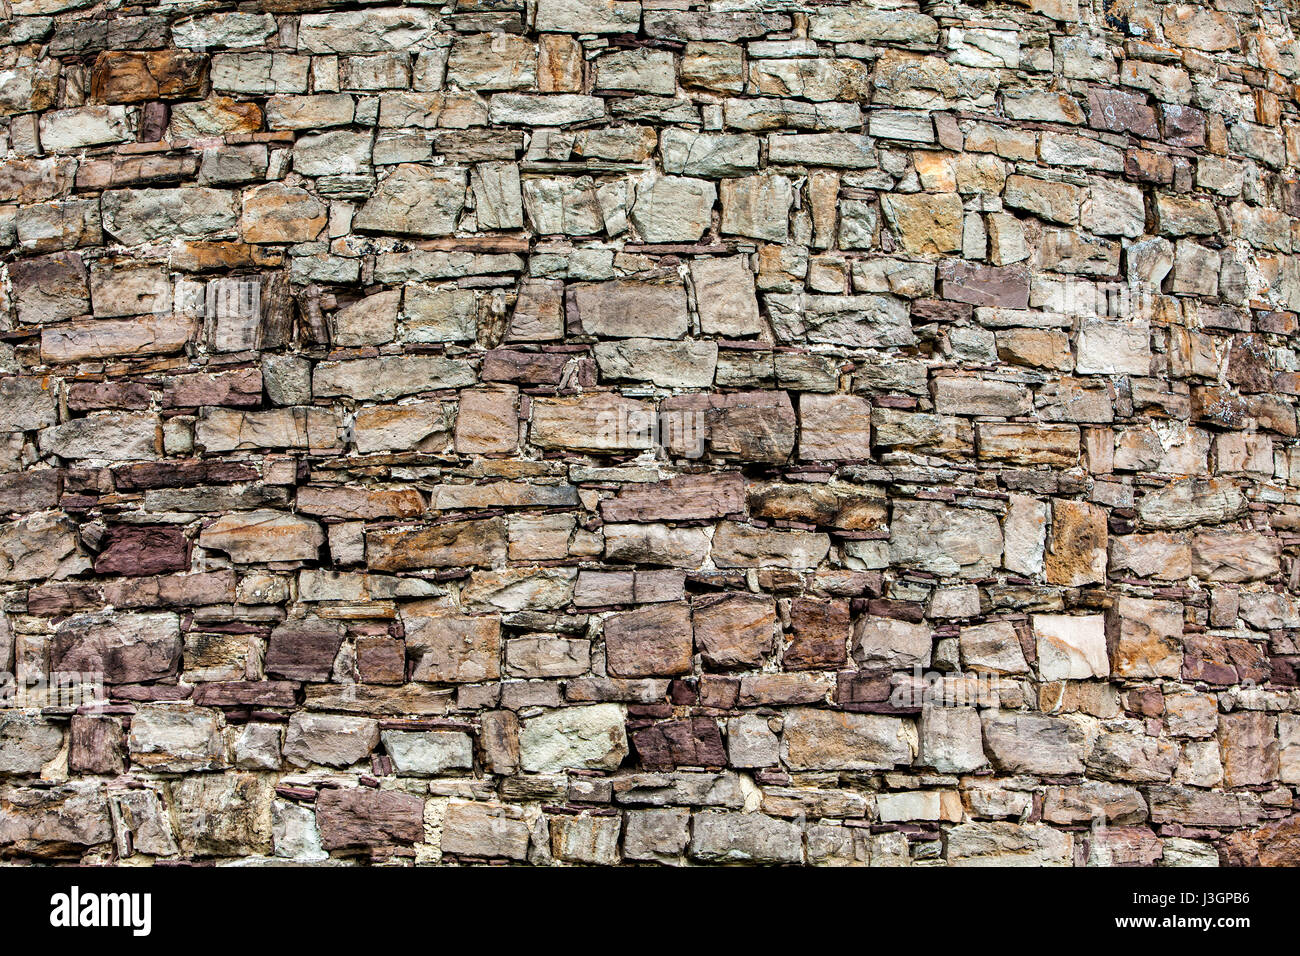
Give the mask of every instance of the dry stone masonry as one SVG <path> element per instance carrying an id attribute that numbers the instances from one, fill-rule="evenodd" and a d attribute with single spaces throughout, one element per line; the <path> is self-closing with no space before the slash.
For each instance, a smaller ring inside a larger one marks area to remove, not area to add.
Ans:
<path id="1" fill-rule="evenodd" d="M 73 862 L 174 862 L 917 865 L 1268 865 L 1300 862 L 1300 441 L 1300 258 L 1300 8 L 1274 0 L 1033 0 L 960 3 L 901 0 L 380 0 L 0 0 L 0 688 L 0 858 Z"/>

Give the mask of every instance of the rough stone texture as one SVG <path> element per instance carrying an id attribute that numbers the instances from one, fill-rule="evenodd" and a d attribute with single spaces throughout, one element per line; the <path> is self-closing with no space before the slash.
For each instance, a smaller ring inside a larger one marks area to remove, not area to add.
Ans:
<path id="1" fill-rule="evenodd" d="M 184 862 L 877 865 L 1287 864 L 1299 861 L 1300 582 L 1300 122 L 1294 4 L 1091 3 L 941 4 L 901 0 L 491 0 L 358 4 L 305 0 L 118 5 L 94 0 L 13 0 L 0 35 L 0 686 L 104 693 L 105 711 L 0 694 L 0 860 L 143 864 Z"/>

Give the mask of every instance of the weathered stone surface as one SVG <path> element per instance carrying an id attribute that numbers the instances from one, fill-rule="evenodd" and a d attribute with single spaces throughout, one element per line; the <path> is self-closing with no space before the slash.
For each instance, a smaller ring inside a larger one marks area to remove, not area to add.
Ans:
<path id="1" fill-rule="evenodd" d="M 615 614 L 605 620 L 604 630 L 607 665 L 612 675 L 623 677 L 670 676 L 689 672 L 692 661 L 693 641 L 691 616 L 688 607 L 681 603 L 668 603 Z"/>
<path id="2" fill-rule="evenodd" d="M 715 343 L 677 342 L 668 343 L 655 339 L 625 339 L 620 341 L 597 344 L 595 356 L 602 379 L 614 381 L 621 380 L 648 381 L 663 387 L 707 387 L 713 384 L 717 358 L 717 347 Z"/>
<path id="3" fill-rule="evenodd" d="M 1212 478 L 1178 480 L 1144 494 L 1138 505 L 1138 515 L 1148 527 L 1169 530 L 1186 528 L 1199 524 L 1215 524 L 1237 516 L 1245 509 L 1246 501 L 1238 485 L 1228 479 Z"/>
<path id="4" fill-rule="evenodd" d="M 694 568 L 703 564 L 710 552 L 710 542 L 707 532 L 700 528 L 671 528 L 661 524 L 604 525 L 604 554 L 607 560 Z"/>
<path id="5" fill-rule="evenodd" d="M 713 560 L 720 567 L 749 568 L 770 566 L 803 569 L 817 565 L 830 549 L 827 535 L 812 532 L 771 530 L 735 522 L 723 522 L 713 538 Z"/>
<path id="6" fill-rule="evenodd" d="M 420 166 L 405 164 L 397 167 L 379 186 L 375 193 L 353 218 L 353 226 L 360 230 L 429 236 L 443 236 L 453 232 L 465 200 L 466 178 L 464 169 L 431 169 Z"/>
<path id="7" fill-rule="evenodd" d="M 376 531 L 367 534 L 367 550 L 372 568 L 379 570 L 402 570 L 414 568 L 447 567 L 468 564 L 482 566 L 497 564 L 503 560 L 506 546 L 505 525 L 499 518 L 474 521 L 456 521 L 417 530 Z"/>
<path id="8" fill-rule="evenodd" d="M 447 78 L 463 89 L 501 90 L 531 88 L 536 81 L 536 57 L 533 46 L 527 39 L 506 34 L 484 34 L 457 40 L 447 61 Z"/>
<path id="9" fill-rule="evenodd" d="M 175 99 L 201 95 L 208 72 L 208 60 L 204 54 L 167 50 L 143 52 L 116 51 L 100 53 L 94 62 L 91 73 L 91 95 L 96 101 L 109 103 L 135 103 L 153 99 Z"/>
<path id="10" fill-rule="evenodd" d="M 317 363 L 312 376 L 312 394 L 318 397 L 346 396 L 359 400 L 388 400 L 412 394 L 446 388 L 455 388 L 473 384 L 473 371 L 462 361 L 435 356 L 411 355 Z"/>
<path id="11" fill-rule="evenodd" d="M 1119 731 L 1101 733 L 1088 757 L 1088 768 L 1094 774 L 1104 778 L 1137 782 L 1164 782 L 1171 778 L 1178 760 L 1178 747 L 1174 743 L 1142 734 Z"/>
<path id="12" fill-rule="evenodd" d="M 164 612 L 124 613 L 107 611 L 75 615 L 67 618 L 59 624 L 51 640 L 51 662 L 55 669 L 83 673 L 102 673 L 107 683 L 136 683 L 175 676 L 181 654 L 180 621 L 176 614 Z"/>
<path id="13" fill-rule="evenodd" d="M 1107 652 L 1103 615 L 1065 615 L 1035 614 L 1032 619 L 1040 674 L 1046 680 L 1075 680 L 1109 676 L 1110 668 Z"/>
<path id="14" fill-rule="evenodd" d="M 1084 769 L 1085 735 L 1081 728 L 1067 719 L 1029 714 L 1004 713 L 983 717 L 984 745 L 996 769 L 1013 773 L 1061 774 L 1082 773 Z"/>
<path id="15" fill-rule="evenodd" d="M 903 248 L 910 253 L 951 253 L 960 250 L 962 231 L 962 208 L 960 199 L 954 194 L 918 194 L 887 195 L 882 201 L 882 208 L 887 219 L 894 230 Z"/>
<path id="16" fill-rule="evenodd" d="M 752 131 L 773 130 L 787 127 L 796 129 L 841 130 L 860 127 L 863 114 L 857 104 L 841 103 L 812 103 L 769 97 L 770 98 L 729 99 L 724 102 L 725 124 L 733 128 Z"/>
<path id="17" fill-rule="evenodd" d="M 1080 436 L 1076 425 L 1032 425 L 992 423 L 981 422 L 976 424 L 975 431 L 978 456 L 981 460 L 1001 461 L 1017 465 L 1050 465 L 1068 469 L 1076 464 L 1079 458 Z"/>
<path id="18" fill-rule="evenodd" d="M 238 13 L 218 13 L 203 17 L 186 18 L 172 25 L 172 37 L 177 46 L 192 49 L 205 49 L 213 47 L 239 48 L 261 46 L 275 30 L 275 20 L 268 14 Z"/>
<path id="19" fill-rule="evenodd" d="M 717 721 L 706 716 L 687 719 L 665 721 L 638 729 L 631 734 L 634 751 L 640 763 L 650 769 L 670 769 L 681 766 L 724 767 L 728 759 Z"/>
<path id="20" fill-rule="evenodd" d="M 541 399 L 534 402 L 530 438 L 533 444 L 546 448 L 564 448 L 580 451 L 602 452 L 650 448 L 653 443 L 654 420 L 651 407 L 643 402 L 603 393 L 577 399 Z"/>
<path id="21" fill-rule="evenodd" d="M 199 857 L 227 857 L 269 853 L 272 848 L 272 787 L 264 777 L 249 773 L 228 773 L 190 776 L 179 780 L 170 787 L 171 805 L 175 808 L 178 840 L 182 854 Z"/>
<path id="22" fill-rule="evenodd" d="M 1191 537 L 1192 574 L 1200 578 L 1215 581 L 1240 583 L 1273 578 L 1280 570 L 1280 546 L 1277 539 L 1254 533 L 1241 533 L 1229 531 L 1203 531 Z"/>
<path id="23" fill-rule="evenodd" d="M 641 3 L 628 0 L 614 0 L 610 3 L 599 0 L 542 0 L 538 6 L 536 27 L 540 31 L 551 31 L 565 33 L 586 33 L 591 34 L 636 32 L 641 16 Z"/>
<path id="24" fill-rule="evenodd" d="M 203 409 L 195 426 L 195 440 L 206 450 L 213 453 L 255 448 L 310 449 L 328 449 L 340 446 L 341 430 L 339 418 L 331 411 L 308 406 L 297 406 L 258 412 L 237 411 L 221 408 Z"/>
<path id="25" fill-rule="evenodd" d="M 723 457 L 754 461 L 782 462 L 791 454 L 795 447 L 797 420 L 787 394 L 783 392 L 750 392 L 713 396 L 703 411 L 703 425 L 706 431 L 710 451 Z M 694 417 L 687 414 L 682 422 L 683 431 L 700 425 L 698 412 Z"/>
<path id="26" fill-rule="evenodd" d="M 839 43 L 869 40 L 881 42 L 933 42 L 938 36 L 937 22 L 931 17 L 908 11 L 882 11 L 849 7 L 817 11 L 810 19 L 810 36 L 816 40 Z"/>
<path id="27" fill-rule="evenodd" d="M 295 766 L 321 765 L 339 768 L 346 767 L 365 759 L 379 742 L 379 726 L 375 720 L 357 717 L 299 713 L 292 717 L 286 730 L 283 748 L 284 758 Z"/>
<path id="28" fill-rule="evenodd" d="M 721 669 L 759 667 L 773 650 L 773 637 L 777 622 L 775 606 L 770 599 L 737 594 L 729 594 L 695 601 L 692 606 L 692 623 L 696 645 L 707 664 Z"/>
<path id="29" fill-rule="evenodd" d="M 784 650 L 783 663 L 788 670 L 811 670 L 842 666 L 846 660 L 846 641 L 849 635 L 849 609 L 846 601 L 820 601 L 800 598 L 792 601 L 790 611 L 791 626 L 790 645 Z"/>
<path id="30" fill-rule="evenodd" d="M 662 176 L 642 184 L 637 188 L 636 200 L 628 212 L 629 219 L 645 242 L 692 242 L 699 239 L 710 225 L 712 208 L 716 200 L 716 188 L 710 181 L 685 177 Z"/>
<path id="31" fill-rule="evenodd" d="M 768 720 L 756 714 L 738 717 L 727 721 L 727 762 L 736 767 L 767 767 L 776 765 L 779 760 L 779 740 Z"/>
<path id="32" fill-rule="evenodd" d="M 3 71 L 4 93 L 0 101 L 0 110 L 6 116 L 37 110 L 47 109 L 56 103 L 58 89 L 59 63 L 49 60 L 36 62 L 29 57 L 18 57 L 11 67 Z"/>
<path id="33" fill-rule="evenodd" d="M 1009 382 L 988 381 L 980 378 L 965 376 L 943 376 L 935 379 L 932 388 L 935 410 L 942 414 L 1010 417 L 1024 414 L 1030 409 L 1030 396 L 1024 388 Z"/>
<path id="34" fill-rule="evenodd" d="M 610 865 L 618 862 L 618 846 L 621 824 L 619 816 L 601 816 L 584 814 L 580 816 L 556 816 L 550 821 L 551 849 L 554 858 L 573 863 L 592 865 Z"/>
<path id="35" fill-rule="evenodd" d="M 714 863 L 733 862 L 752 862 L 772 864 L 802 863 L 803 859 L 802 833 L 798 825 L 759 814 L 745 814 L 710 811 L 694 815 L 691 842 L 689 850 L 691 856 L 702 861 Z"/>
<path id="36" fill-rule="evenodd" d="M 916 566 L 935 573 L 973 577 L 980 576 L 1000 562 L 1003 544 L 1001 527 L 993 515 L 976 510 L 955 508 L 932 502 L 899 501 L 894 506 L 890 526 L 889 548 L 891 562 Z"/>
<path id="37" fill-rule="evenodd" d="M 1045 568 L 1045 549 L 1048 508 L 1046 504 L 1028 496 L 1014 494 L 1009 498 L 1007 513 L 1003 523 L 1004 545 L 1003 565 L 1009 570 L 1020 574 L 1035 576 L 1042 574 Z"/>
<path id="38" fill-rule="evenodd" d="M 610 232 L 625 232 L 625 193 L 605 194 L 608 203 L 602 203 L 602 194 L 597 192 L 594 180 L 586 177 L 538 177 L 521 180 L 523 208 L 532 227 L 539 235 L 590 236 L 600 233 L 606 226 L 606 213 L 611 217 Z"/>
<path id="39" fill-rule="evenodd" d="M 1023 825 L 1006 822 L 974 822 L 961 824 L 949 831 L 947 843 L 947 858 L 953 866 L 1067 866 L 1071 864 L 1072 840 L 1071 835 L 1046 826 L 1033 824 Z"/>
<path id="40" fill-rule="evenodd" d="M 1297 854 L 1296 835 L 1297 825 L 1296 816 L 1292 816 L 1269 823 L 1252 831 L 1238 831 L 1232 834 L 1225 848 L 1227 859 L 1232 864 L 1257 866 L 1293 866 Z"/>
<path id="41" fill-rule="evenodd" d="M 737 474 L 685 475 L 645 487 L 628 486 L 616 497 L 601 502 L 600 509 L 603 519 L 613 522 L 636 521 L 684 520 L 717 517 L 742 512 L 745 506 L 743 478 Z"/>
<path id="42" fill-rule="evenodd" d="M 1029 666 L 1013 625 L 1003 620 L 961 628 L 959 636 L 959 646 L 963 665 L 978 671 L 1009 674 L 1028 673 Z"/>
<path id="43" fill-rule="evenodd" d="M 8 377 L 0 380 L 0 430 L 10 432 L 31 431 L 54 425 L 57 419 L 54 397 L 42 380 L 32 377 Z"/>
<path id="44" fill-rule="evenodd" d="M 0 717 L 0 755 L 0 773 L 8 775 L 39 775 L 46 764 L 56 759 L 63 744 L 63 732 L 59 725 L 39 717 L 19 713 Z"/>
<path id="45" fill-rule="evenodd" d="M 845 485 L 815 485 L 775 482 L 771 483 L 756 483 L 750 487 L 749 504 L 751 515 L 768 520 L 801 522 L 851 530 L 879 532 L 887 527 L 887 505 L 884 497 L 872 490 Z"/>
<path id="46" fill-rule="evenodd" d="M 332 672 L 334 663 L 343 639 L 342 630 L 336 625 L 323 621 L 285 622 L 273 630 L 268 640 L 264 666 L 269 676 L 294 680 L 327 680 Z"/>
<path id="47" fill-rule="evenodd" d="M 1099 507 L 1083 503 L 1057 499 L 1052 502 L 1052 523 L 1045 564 L 1048 583 L 1068 586 L 1101 583 L 1106 581 L 1107 535 L 1106 512 Z"/>
<path id="48" fill-rule="evenodd" d="M 120 244 L 127 246 L 176 237 L 217 237 L 233 235 L 238 223 L 238 196 L 228 191 L 198 186 L 178 189 L 115 190 L 105 193 L 101 199 L 104 231 Z"/>
<path id="49" fill-rule="evenodd" d="M 760 139 L 752 135 L 699 133 L 672 128 L 663 131 L 660 137 L 660 146 L 665 172 L 687 176 L 741 176 L 758 169 Z M 696 260 L 706 262 L 714 260 Z"/>
<path id="50" fill-rule="evenodd" d="M 47 257 L 25 260 L 12 264 L 9 268 L 13 300 L 17 308 L 19 321 L 27 323 L 54 322 L 90 313 L 90 300 L 87 285 L 88 274 L 81 257 L 75 253 L 61 253 Z"/>
<path id="51" fill-rule="evenodd" d="M 1140 577 L 1152 577 L 1163 580 L 1180 580 L 1191 577 L 1192 571 L 1190 545 L 1186 537 L 1163 532 L 1109 537 L 1109 567 L 1116 571 L 1124 571 Z"/>
<path id="52" fill-rule="evenodd" d="M 590 642 L 551 637 L 522 637 L 508 640 L 505 647 L 506 672 L 512 676 L 525 678 L 540 677 L 571 677 L 586 674 L 590 667 Z"/>
<path id="53" fill-rule="evenodd" d="M 106 715 L 73 716 L 69 728 L 68 767 L 70 771 L 94 774 L 115 775 L 122 773 L 125 768 L 124 751 L 122 740 L 123 725 L 120 718 Z"/>
<path id="54" fill-rule="evenodd" d="M 299 48 L 314 53 L 373 53 L 391 50 L 402 51 L 424 42 L 432 25 L 432 15 L 426 10 L 389 7 L 366 11 L 346 11 L 303 15 L 300 21 Z"/>
<path id="55" fill-rule="evenodd" d="M 982 734 L 979 714 L 973 707 L 930 707 L 923 711 L 918 730 L 919 742 L 918 762 L 941 773 L 968 772 L 982 768 L 987 763 L 982 744 Z"/>
<path id="56" fill-rule="evenodd" d="M 316 803 L 316 821 L 319 828 L 322 846 L 327 850 L 360 848 L 413 843 L 420 840 L 423 834 L 423 801 L 417 796 L 407 793 L 360 788 L 323 790 Z"/>
<path id="57" fill-rule="evenodd" d="M 68 521 L 50 513 L 38 513 L 0 524 L 0 580 L 17 581 L 51 578 L 63 578 L 89 567 L 90 561 L 80 554 L 75 528 Z"/>
<path id="58" fill-rule="evenodd" d="M 474 166 L 471 173 L 471 185 L 475 199 L 475 211 L 479 226 L 486 229 L 497 228 L 501 229 L 520 228 L 524 225 L 522 199 L 518 169 L 514 165 L 505 163 L 481 163 Z"/>
<path id="59" fill-rule="evenodd" d="M 793 200 L 792 184 L 786 176 L 766 174 L 740 178 L 723 180 L 720 193 L 721 205 L 721 232 L 771 241 L 784 242 L 788 234 L 788 212 Z"/>
<path id="60" fill-rule="evenodd" d="M 753 12 L 682 13 L 666 10 L 647 10 L 644 19 L 645 32 L 652 37 L 679 37 L 691 40 L 717 40 L 734 41 L 789 29 L 791 21 L 788 15 L 779 13 Z"/>
<path id="61" fill-rule="evenodd" d="M 84 418 L 71 420 L 42 432 L 38 441 L 44 453 L 66 458 L 98 459 L 112 461 L 158 458 L 158 439 L 159 421 L 157 415 L 142 412 L 118 414 L 108 413 L 88 415 Z"/>
<path id="62" fill-rule="evenodd" d="M 1277 778 L 1279 766 L 1279 750 L 1276 718 L 1259 712 L 1241 712 L 1220 715 L 1218 727 L 1218 740 L 1223 761 L 1224 783 L 1230 787 L 1270 784 Z"/>
<path id="63" fill-rule="evenodd" d="M 107 544 L 95 560 L 95 572 L 102 574 L 116 573 L 133 576 L 144 576 L 189 569 L 189 545 L 181 529 L 155 526 L 119 526 L 111 527 L 106 538 Z"/>
<path id="64" fill-rule="evenodd" d="M 578 284 L 572 288 L 570 314 L 580 322 L 583 331 L 590 334 L 613 337 L 678 338 L 687 330 L 688 322 L 685 290 L 678 283 L 649 283 L 619 280 L 613 282 L 594 284 Z"/>
<path id="65" fill-rule="evenodd" d="M 500 621 L 494 617 L 463 616 L 438 608 L 422 609 L 407 605 L 411 610 L 403 615 L 411 679 L 419 681 L 448 682 L 467 682 L 498 678 L 500 671 Z"/>
<path id="66" fill-rule="evenodd" d="M 690 814 L 688 810 L 672 808 L 628 811 L 624 816 L 624 855 L 628 860 L 668 862 L 677 858 L 685 849 L 689 839 Z"/>
<path id="67" fill-rule="evenodd" d="M 843 133 L 812 133 L 792 135 L 773 135 L 768 138 L 769 159 L 773 162 L 812 166 L 839 168 L 868 168 L 877 165 L 869 138 L 860 135 Z"/>
<path id="68" fill-rule="evenodd" d="M 855 662 L 864 669 L 883 667 L 898 670 L 929 666 L 932 652 L 932 635 L 929 626 L 895 619 L 868 615 L 861 617 L 854 623 L 852 649 Z"/>
<path id="69" fill-rule="evenodd" d="M 814 101 L 841 100 L 857 100 L 869 93 L 869 72 L 861 62 L 845 58 L 821 58 L 765 59 L 753 63 L 750 72 L 750 81 L 756 92 L 766 96 L 798 97 Z"/>
<path id="70" fill-rule="evenodd" d="M 51 364 L 64 364 L 93 359 L 162 354 L 181 352 L 195 338 L 195 322 L 185 315 L 144 316 L 128 320 L 97 320 L 93 322 L 76 322 L 63 326 L 42 328 L 40 350 L 42 359 Z"/>
<path id="71" fill-rule="evenodd" d="M 531 831 L 521 812 L 512 807 L 496 804 L 453 802 L 448 806 L 442 822 L 441 847 L 444 854 L 461 855 L 479 858 L 502 859 L 521 861 L 527 859 Z"/>
<path id="72" fill-rule="evenodd" d="M 227 766 L 227 754 L 219 713 L 213 710 L 160 704 L 140 708 L 132 718 L 128 744 L 133 766 L 158 772 L 180 773 L 221 769 Z"/>
<path id="73" fill-rule="evenodd" d="M 1120 598 L 1107 618 L 1108 640 L 1111 644 L 1115 675 L 1127 677 L 1177 677 L 1181 674 L 1183 621 L 1182 605 L 1176 602 L 1151 600 L 1126 596 Z"/>
<path id="74" fill-rule="evenodd" d="M 237 101 L 230 96 L 215 95 L 201 101 L 175 104 L 169 112 L 168 133 L 172 139 L 201 139 L 207 137 L 256 133 L 262 128 L 263 112 L 255 103 Z M 267 156 L 264 149 L 254 146 L 206 149 L 200 163 L 200 180 L 208 184 L 239 183 L 260 178 L 267 167 Z"/>
<path id="75" fill-rule="evenodd" d="M 125 106 L 91 106 L 82 108 L 56 111 L 43 114 L 40 120 L 40 132 L 42 144 L 50 152 L 71 152 L 82 148 L 123 141 L 129 138 L 128 116 Z"/>
<path id="76" fill-rule="evenodd" d="M 1147 375 L 1150 370 L 1149 328 L 1142 322 L 1091 319 L 1085 321 L 1080 328 L 1077 349 L 1076 370 L 1081 374 L 1126 374 Z"/>
<path id="77" fill-rule="evenodd" d="M 525 771 L 543 773 L 569 768 L 614 770 L 619 766 L 628 754 L 623 708 L 615 704 L 597 704 L 553 710 L 523 721 L 519 737 L 521 766 Z"/>
<path id="78" fill-rule="evenodd" d="M 763 329 L 753 285 L 753 277 L 742 257 L 721 259 L 695 260 L 691 267 L 691 275 L 703 332 L 739 336 L 758 333 Z"/>
<path id="79" fill-rule="evenodd" d="M 246 242 L 256 243 L 308 242 L 317 237 L 327 222 L 326 207 L 304 189 L 269 183 L 244 192 L 239 231 Z"/>
<path id="80" fill-rule="evenodd" d="M 96 5 L 87 0 L 10 0 L 0 26 L 0 447 L 0 856 L 10 863 L 425 865 L 1252 865 L 1300 861 L 1292 791 L 1300 780 L 1296 534 L 1300 526 L 1300 378 L 1294 353 L 1300 292 L 1293 44 L 1282 12 L 1262 5 L 1040 1 L 972 7 L 908 3 L 684 3 L 677 0 L 474 0 L 435 4 Z M 68 685 L 108 697 L 104 712 L 67 699 Z"/>
<path id="81" fill-rule="evenodd" d="M 870 458 L 870 435 L 871 407 L 867 400 L 851 396 L 825 396 L 805 395 L 801 397 L 799 411 L 801 424 L 799 454 L 802 459 L 823 459 Z"/>
<path id="82" fill-rule="evenodd" d="M 243 564 L 271 561 L 315 560 L 325 539 L 319 523 L 285 513 L 268 510 L 231 514 L 219 518 L 200 532 L 198 541 L 200 546 L 226 552 L 234 562 Z"/>
<path id="83" fill-rule="evenodd" d="M 908 721 L 883 715 L 839 713 L 800 707 L 787 710 L 781 743 L 783 762 L 793 770 L 804 770 L 814 767 L 847 770 L 886 770 L 911 761 L 915 755 L 916 745 L 915 732 Z"/>
<path id="84" fill-rule="evenodd" d="M 0 806 L 5 812 L 0 815 L 0 845 L 21 852 L 42 855 L 42 851 L 68 846 L 89 847 L 108 842 L 111 838 L 111 824 L 103 787 L 97 782 L 79 780 L 48 789 L 7 786 L 0 788 Z"/>
<path id="85" fill-rule="evenodd" d="M 779 335 L 792 341 L 805 337 L 811 342 L 862 347 L 880 347 L 910 345 L 915 341 L 904 302 L 891 296 L 867 295 L 841 297 L 818 295 L 768 295 L 765 300 Z"/>
<path id="86" fill-rule="evenodd" d="M 603 118 L 605 114 L 604 101 L 597 97 L 567 94 L 540 95 L 505 93 L 498 93 L 491 97 L 490 118 L 494 123 L 504 125 L 518 124 L 528 126 L 560 126 L 579 123 Z"/>
<path id="87" fill-rule="evenodd" d="M 319 862 L 329 857 L 321 845 L 320 833 L 313 808 L 276 800 L 272 809 L 272 832 L 276 858 L 288 859 L 301 863 Z"/>

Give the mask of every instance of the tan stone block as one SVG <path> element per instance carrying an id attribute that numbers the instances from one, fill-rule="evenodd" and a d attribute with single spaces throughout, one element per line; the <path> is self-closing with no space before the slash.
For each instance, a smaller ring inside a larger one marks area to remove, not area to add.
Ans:
<path id="1" fill-rule="evenodd" d="M 1180 677 L 1182 668 L 1183 609 L 1178 602 L 1152 600 L 1123 596 L 1107 614 L 1107 632 L 1116 676 L 1132 678 Z"/>
<path id="2" fill-rule="evenodd" d="M 1054 499 L 1052 503 L 1052 526 L 1046 558 L 1046 575 L 1049 583 L 1070 587 L 1106 582 L 1108 528 L 1106 511 L 1098 506 L 1082 502 Z"/>
<path id="3" fill-rule="evenodd" d="M 510 386 L 465 390 L 460 393 L 455 435 L 455 447 L 459 454 L 508 454 L 516 451 L 519 444 L 518 389 Z"/>

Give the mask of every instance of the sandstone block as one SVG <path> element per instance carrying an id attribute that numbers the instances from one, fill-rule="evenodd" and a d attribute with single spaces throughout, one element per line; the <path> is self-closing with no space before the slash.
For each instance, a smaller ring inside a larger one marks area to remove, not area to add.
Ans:
<path id="1" fill-rule="evenodd" d="M 628 753 L 622 706 L 615 704 L 595 704 L 586 706 L 570 707 L 549 711 L 523 721 L 520 733 L 520 749 L 521 765 L 525 771 L 538 773 L 557 772 L 570 769 L 616 769 Z"/>

